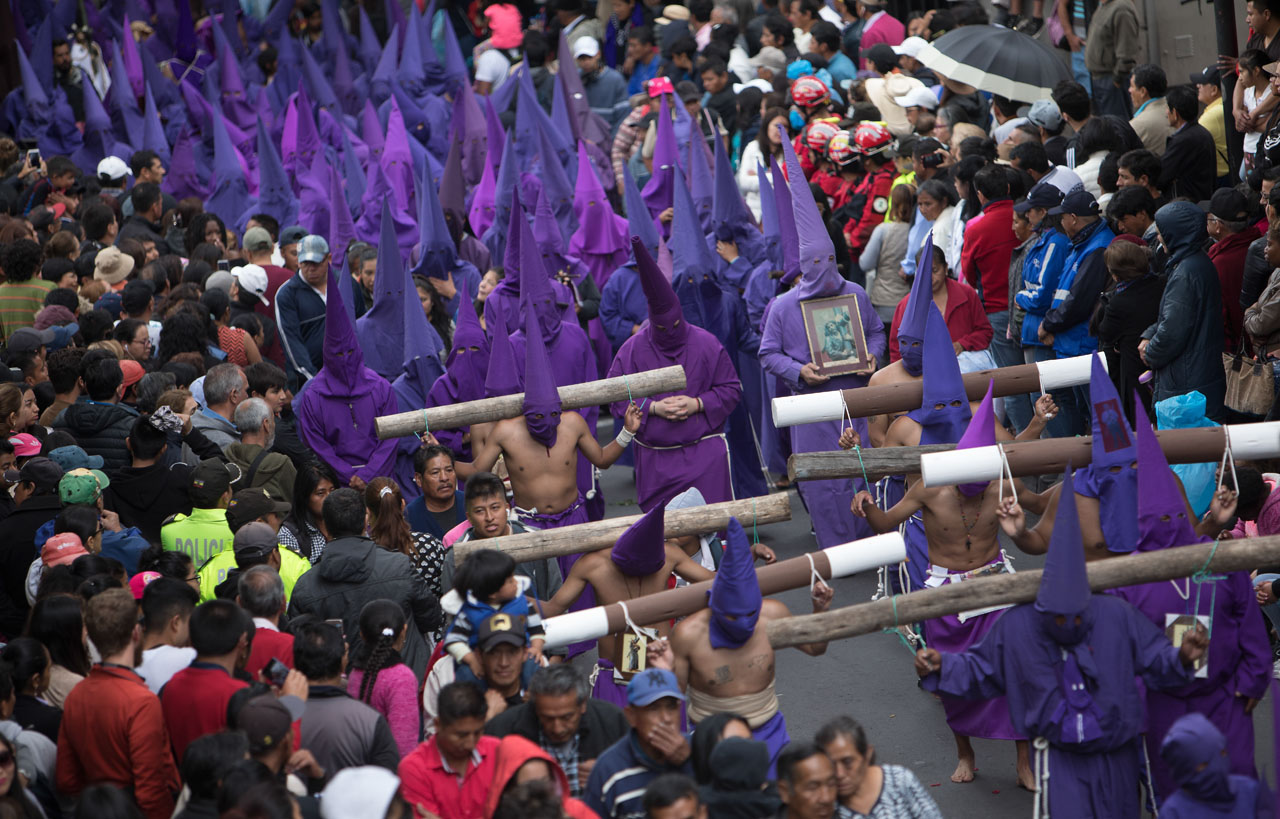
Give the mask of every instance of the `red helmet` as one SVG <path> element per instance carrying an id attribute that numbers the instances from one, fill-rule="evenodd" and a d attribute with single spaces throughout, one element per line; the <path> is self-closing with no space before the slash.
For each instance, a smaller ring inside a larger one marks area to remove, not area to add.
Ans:
<path id="1" fill-rule="evenodd" d="M 812 121 L 806 128 L 804 139 L 806 145 L 811 149 L 820 153 L 825 150 L 829 142 L 838 132 L 837 126 L 829 121 L 821 120 Z"/>
<path id="2" fill-rule="evenodd" d="M 844 166 L 853 162 L 858 156 L 858 150 L 851 144 L 849 131 L 841 130 L 832 136 L 827 145 L 827 154 L 829 159 L 837 165 Z"/>
<path id="3" fill-rule="evenodd" d="M 865 155 L 876 155 L 888 149 L 894 141 L 894 137 L 884 125 L 878 122 L 862 122 L 856 128 L 853 135 L 853 141 L 859 151 Z"/>
<path id="4" fill-rule="evenodd" d="M 803 108 L 810 108 L 815 107 L 828 100 L 828 89 L 820 80 L 812 76 L 803 76 L 793 82 L 790 89 L 790 93 L 794 103 Z"/>

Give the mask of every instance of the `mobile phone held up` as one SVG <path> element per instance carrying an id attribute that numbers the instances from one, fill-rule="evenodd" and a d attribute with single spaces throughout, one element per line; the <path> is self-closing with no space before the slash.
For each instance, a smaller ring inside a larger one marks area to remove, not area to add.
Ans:
<path id="1" fill-rule="evenodd" d="M 282 687 L 289 673 L 290 669 L 278 659 L 273 657 L 265 667 L 263 672 L 265 677 L 271 685 L 277 688 Z"/>
<path id="2" fill-rule="evenodd" d="M 27 151 L 27 161 L 31 168 L 38 168 L 42 167 L 42 158 L 38 148 L 32 148 Z"/>

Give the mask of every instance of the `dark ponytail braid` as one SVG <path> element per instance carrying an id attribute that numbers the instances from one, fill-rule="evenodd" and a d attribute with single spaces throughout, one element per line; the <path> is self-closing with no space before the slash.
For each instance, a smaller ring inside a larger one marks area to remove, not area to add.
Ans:
<path id="1" fill-rule="evenodd" d="M 390 661 L 395 655 L 394 645 L 405 626 L 406 620 L 403 610 L 397 603 L 386 599 L 372 600 L 364 606 L 359 617 L 359 624 L 362 640 L 362 655 L 355 664 L 363 673 L 358 699 L 366 703 L 370 703 L 378 674 L 382 669 L 391 665 Z"/>

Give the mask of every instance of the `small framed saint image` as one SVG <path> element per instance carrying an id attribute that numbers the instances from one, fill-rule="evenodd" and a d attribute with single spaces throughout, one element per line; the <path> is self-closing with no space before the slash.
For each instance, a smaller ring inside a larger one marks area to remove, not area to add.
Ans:
<path id="1" fill-rule="evenodd" d="M 848 294 L 838 296 L 801 302 L 807 340 L 812 360 L 823 376 L 835 376 L 870 373 L 873 369 L 874 363 L 868 354 L 856 296 Z"/>

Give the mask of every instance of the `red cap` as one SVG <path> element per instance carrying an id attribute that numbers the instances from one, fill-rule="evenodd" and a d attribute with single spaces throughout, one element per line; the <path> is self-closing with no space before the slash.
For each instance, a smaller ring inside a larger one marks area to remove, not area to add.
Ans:
<path id="1" fill-rule="evenodd" d="M 126 389 L 141 380 L 146 373 L 145 369 L 137 362 L 133 360 L 121 360 L 120 365 L 124 376 L 123 385 Z"/>
<path id="2" fill-rule="evenodd" d="M 77 558 L 88 554 L 78 536 L 72 533 L 63 533 L 54 535 L 44 542 L 41 553 L 41 559 L 46 567 L 72 563 Z"/>
<path id="3" fill-rule="evenodd" d="M 129 582 L 129 588 L 136 600 L 142 600 L 146 586 L 162 576 L 159 572 L 151 571 L 145 571 L 134 575 Z"/>

